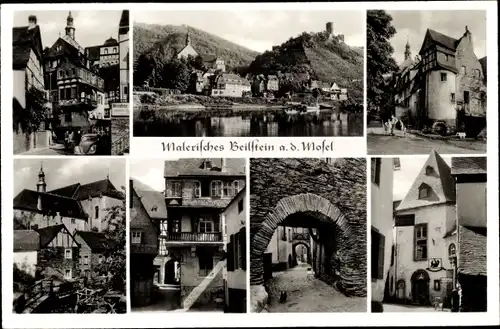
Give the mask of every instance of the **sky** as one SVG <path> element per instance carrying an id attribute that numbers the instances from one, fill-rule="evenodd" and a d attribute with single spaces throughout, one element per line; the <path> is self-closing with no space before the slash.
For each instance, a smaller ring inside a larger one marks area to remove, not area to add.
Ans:
<path id="1" fill-rule="evenodd" d="M 102 45 L 108 38 L 112 37 L 118 40 L 118 27 L 122 12 L 114 10 L 101 10 L 97 11 L 71 11 L 74 20 L 75 34 L 75 39 L 83 48 L 91 46 Z M 43 48 L 52 46 L 59 37 L 65 35 L 66 20 L 68 15 L 68 11 L 19 11 L 14 14 L 14 27 L 28 26 L 28 17 L 34 14 L 37 18 L 37 24 L 40 26 Z"/>
<path id="2" fill-rule="evenodd" d="M 345 42 L 352 46 L 365 46 L 365 13 L 361 11 L 285 11 L 267 10 L 265 11 L 210 11 L 208 15 L 208 11 L 134 11 L 133 16 L 135 22 L 166 25 L 188 25 L 205 31 L 240 45 L 259 52 L 272 49 L 272 45 L 279 45 L 291 37 L 295 37 L 304 31 L 311 32 L 319 32 L 325 30 L 326 22 L 333 22 L 334 34 L 344 34 Z"/>
<path id="3" fill-rule="evenodd" d="M 131 178 L 138 180 L 143 183 L 147 185 L 156 191 L 164 191 L 165 187 L 164 176 L 164 169 L 165 159 L 129 159 L 129 173 Z"/>
<path id="4" fill-rule="evenodd" d="M 38 181 L 38 174 L 42 163 L 48 191 L 76 183 L 85 184 L 104 179 L 106 179 L 109 169 L 109 178 L 117 190 L 121 190 L 121 186 L 126 187 L 126 162 L 124 158 L 111 159 L 92 157 L 81 157 L 69 159 L 60 158 L 42 159 L 14 159 L 14 195 L 16 195 L 24 189 L 36 190 L 36 185 Z"/>
<path id="5" fill-rule="evenodd" d="M 393 196 L 394 201 L 402 200 L 406 195 L 411 186 L 422 168 L 427 160 L 428 156 L 414 156 L 410 157 L 401 157 L 400 160 L 401 166 L 401 170 L 394 171 Z M 442 156 L 443 160 L 451 167 L 451 157 L 447 156 Z"/>
<path id="6" fill-rule="evenodd" d="M 396 28 L 397 33 L 390 41 L 394 49 L 394 56 L 399 65 L 404 61 L 404 54 L 406 42 L 409 41 L 411 47 L 412 59 L 417 55 L 423 42 L 427 28 L 429 28 L 458 40 L 465 32 L 465 26 L 468 26 L 469 31 L 472 33 L 475 53 L 478 58 L 486 56 L 487 49 L 486 44 L 486 11 L 446 10 L 436 10 L 434 11 L 387 11 L 393 18 L 392 25 Z"/>

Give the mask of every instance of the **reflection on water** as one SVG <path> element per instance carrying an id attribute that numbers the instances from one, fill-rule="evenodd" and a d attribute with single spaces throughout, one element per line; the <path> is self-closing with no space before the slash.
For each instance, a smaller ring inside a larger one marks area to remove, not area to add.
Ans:
<path id="1" fill-rule="evenodd" d="M 330 111 L 317 113 L 297 114 L 288 114 L 283 111 L 278 113 L 257 113 L 233 114 L 229 116 L 195 117 L 189 118 L 179 115 L 165 116 L 148 121 L 136 120 L 134 124 L 134 136 L 163 137 L 247 137 L 298 136 L 363 136 L 363 121 L 362 114 L 337 114 Z"/>

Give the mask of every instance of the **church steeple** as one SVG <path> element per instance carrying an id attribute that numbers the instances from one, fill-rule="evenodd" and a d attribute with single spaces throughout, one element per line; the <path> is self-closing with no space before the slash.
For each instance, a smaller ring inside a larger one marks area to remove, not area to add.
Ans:
<path id="1" fill-rule="evenodd" d="M 45 178 L 45 174 L 43 170 L 43 164 L 41 164 L 40 170 L 38 175 L 39 179 L 37 185 L 37 192 L 46 192 L 46 185 Z"/>
<path id="2" fill-rule="evenodd" d="M 411 53 L 409 41 L 407 38 L 407 43 L 406 43 L 404 56 L 405 60 L 411 59 Z"/>
<path id="3" fill-rule="evenodd" d="M 67 25 L 65 29 L 66 33 L 66 35 L 72 38 L 73 39 L 75 39 L 75 34 L 74 19 L 71 13 L 71 11 L 69 11 L 69 14 L 67 18 Z"/>

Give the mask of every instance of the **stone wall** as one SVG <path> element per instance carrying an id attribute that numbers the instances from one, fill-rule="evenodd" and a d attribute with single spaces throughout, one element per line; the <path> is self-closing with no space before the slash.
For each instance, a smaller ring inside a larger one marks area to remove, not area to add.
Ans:
<path id="1" fill-rule="evenodd" d="M 366 163 L 365 159 L 337 159 L 332 165 L 318 159 L 251 159 L 250 168 L 250 191 L 251 269 L 251 284 L 262 284 L 263 266 L 261 249 L 265 250 L 277 225 L 292 213 L 309 212 L 329 218 L 334 228 L 331 235 L 323 234 L 316 250 L 312 250 L 312 254 L 317 254 L 316 271 L 322 280 L 333 284 L 352 295 L 366 296 Z M 319 257 L 317 248 L 323 248 L 328 251 Z M 333 268 L 338 260 L 341 265 L 337 271 Z"/>

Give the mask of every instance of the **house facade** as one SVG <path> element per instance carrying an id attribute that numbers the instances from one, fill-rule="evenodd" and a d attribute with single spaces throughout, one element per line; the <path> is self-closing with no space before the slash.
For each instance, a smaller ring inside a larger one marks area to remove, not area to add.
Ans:
<path id="1" fill-rule="evenodd" d="M 394 278 L 389 273 L 389 269 L 391 265 L 392 257 L 391 253 L 392 249 L 393 235 L 393 193 L 394 159 L 390 158 L 371 158 L 371 225 L 371 280 L 372 302 L 372 312 L 376 311 L 374 306 L 379 306 L 383 302 L 386 283 L 389 279 L 389 285 L 394 285 Z"/>
<path id="2" fill-rule="evenodd" d="M 243 97 L 243 94 L 251 91 L 251 86 L 249 81 L 244 78 L 234 74 L 227 74 L 223 73 L 216 76 L 213 87 L 211 93 L 212 96 L 240 97 Z"/>
<path id="3" fill-rule="evenodd" d="M 396 209 L 395 216 L 395 242 L 394 281 L 396 285 L 396 297 L 412 303 L 423 305 L 430 305 L 439 299 L 444 302 L 453 289 L 455 266 L 453 261 L 449 256 L 449 250 L 456 246 L 456 224 L 455 187 L 450 168 L 446 162 L 433 150 L 405 197 Z"/>
<path id="4" fill-rule="evenodd" d="M 28 19 L 28 26 L 18 27 L 13 27 L 13 123 L 15 127 L 14 134 L 14 143 L 13 147 L 14 154 L 24 152 L 36 147 L 41 147 L 48 146 L 50 135 L 48 122 L 44 123 L 39 127 L 39 131 L 35 133 L 24 131 L 20 119 L 24 116 L 22 112 L 27 111 L 31 111 L 30 104 L 27 104 L 27 94 L 33 91 L 37 91 L 45 98 L 45 88 L 43 58 L 43 49 L 40 28 L 37 22 L 37 17 L 32 15 Z"/>
<path id="5" fill-rule="evenodd" d="M 207 301 L 213 298 L 214 294 L 224 294 L 223 287 L 222 270 L 225 265 L 223 258 L 224 241 L 222 235 L 223 226 L 220 215 L 222 211 L 239 192 L 244 187 L 245 181 L 244 159 L 181 159 L 183 160 L 165 162 L 165 200 L 168 216 L 166 224 L 166 231 L 159 235 L 167 250 L 171 265 L 167 267 L 165 276 L 173 279 L 180 277 L 181 300 L 185 307 L 189 308 L 190 303 Z"/>
<path id="6" fill-rule="evenodd" d="M 225 209 L 221 212 L 221 221 L 223 224 L 223 232 L 224 248 L 226 255 L 227 266 L 223 271 L 223 276 L 225 296 L 225 306 L 227 312 L 236 313 L 246 313 L 246 285 L 247 287 L 246 255 L 246 189 L 242 188 Z"/>
<path id="7" fill-rule="evenodd" d="M 120 88 L 120 99 L 123 103 L 124 101 L 128 102 L 130 100 L 129 65 L 129 32 L 130 28 L 129 23 L 129 10 L 123 10 L 119 25 L 118 34 L 119 50 Z"/>
<path id="8" fill-rule="evenodd" d="M 458 40 L 430 29 L 427 30 L 419 55 L 415 60 L 411 60 L 410 47 L 408 43 L 405 51 L 405 61 L 401 67 L 395 82 L 396 90 L 395 101 L 400 113 L 410 113 L 415 124 L 421 127 L 439 121 L 456 130 L 465 131 L 467 135 L 476 136 L 486 125 L 485 117 L 486 113 L 486 75 L 479 60 L 474 53 L 473 37 L 471 32 L 466 26 L 464 35 Z"/>
<path id="9" fill-rule="evenodd" d="M 155 275 L 154 259 L 158 255 L 159 231 L 158 225 L 151 220 L 134 187 L 134 181 L 130 179 L 129 184 L 130 197 L 129 201 L 130 213 L 129 217 L 131 221 L 129 225 L 130 229 L 129 245 L 130 251 L 130 264 L 129 268 L 130 274 L 131 305 L 133 307 L 150 305 L 153 301 L 153 279 Z"/>
<path id="10" fill-rule="evenodd" d="M 284 226 L 278 226 L 273 235 L 264 255 L 265 278 L 270 278 L 273 271 L 281 271 L 293 267 L 292 231 L 292 229 Z"/>
<path id="11" fill-rule="evenodd" d="M 457 266 L 457 278 L 460 295 L 460 312 L 485 312 L 487 308 L 487 221 L 487 164 L 487 157 L 473 157 L 469 158 L 453 157 L 451 167 L 451 172 L 455 180 L 456 188 L 456 217 L 458 226 L 458 243 L 454 249 Z"/>
<path id="12" fill-rule="evenodd" d="M 99 273 L 95 270 L 99 265 L 104 262 L 107 256 L 106 253 L 114 248 L 114 241 L 110 240 L 102 233 L 91 231 L 75 231 L 74 238 L 79 246 L 79 265 L 81 276 L 90 277 L 91 273 L 102 274 L 107 274 L 105 273 Z"/>

